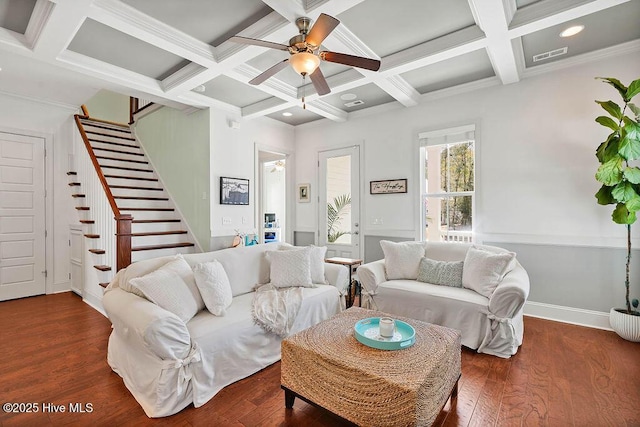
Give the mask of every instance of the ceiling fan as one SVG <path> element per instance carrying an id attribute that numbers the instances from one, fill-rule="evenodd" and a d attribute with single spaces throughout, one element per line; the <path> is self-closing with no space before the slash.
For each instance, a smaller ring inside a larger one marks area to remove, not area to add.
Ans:
<path id="1" fill-rule="evenodd" d="M 253 85 L 258 85 L 285 68 L 290 64 L 295 71 L 303 76 L 309 75 L 316 91 L 320 96 L 331 92 L 327 82 L 319 67 L 321 60 L 370 70 L 378 71 L 381 65 L 380 60 L 327 51 L 318 51 L 321 44 L 324 40 L 340 23 L 338 19 L 322 13 L 310 29 L 311 20 L 306 17 L 301 17 L 296 20 L 296 24 L 299 29 L 300 34 L 290 39 L 288 45 L 239 36 L 232 37 L 228 40 L 233 42 L 266 47 L 290 52 L 291 57 L 281 61 L 248 82 Z"/>

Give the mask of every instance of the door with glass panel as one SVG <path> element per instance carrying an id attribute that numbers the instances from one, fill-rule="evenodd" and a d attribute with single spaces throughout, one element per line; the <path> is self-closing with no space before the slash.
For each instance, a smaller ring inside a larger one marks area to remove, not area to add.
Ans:
<path id="1" fill-rule="evenodd" d="M 360 226 L 359 207 L 360 203 L 359 178 L 359 146 L 324 151 L 319 153 L 319 240 L 319 244 L 327 246 L 327 257 L 360 258 Z"/>

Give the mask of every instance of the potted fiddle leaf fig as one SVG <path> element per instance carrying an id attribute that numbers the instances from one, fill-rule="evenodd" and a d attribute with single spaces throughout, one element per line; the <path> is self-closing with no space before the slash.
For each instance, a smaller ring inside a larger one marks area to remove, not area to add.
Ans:
<path id="1" fill-rule="evenodd" d="M 610 313 L 610 323 L 613 330 L 624 339 L 640 342 L 640 313 L 637 299 L 630 300 L 631 229 L 631 225 L 637 220 L 637 214 L 640 209 L 640 169 L 637 165 L 640 158 L 640 108 L 631 102 L 632 98 L 640 93 L 640 79 L 632 81 L 628 87 L 615 78 L 598 78 L 616 89 L 624 102 L 620 105 L 612 101 L 595 101 L 609 114 L 598 117 L 594 120 L 612 131 L 597 149 L 596 154 L 600 164 L 595 177 L 602 185 L 596 196 L 598 203 L 602 205 L 615 205 L 611 218 L 615 223 L 625 225 L 627 233 L 627 249 L 625 287 L 626 308 L 611 308 Z"/>

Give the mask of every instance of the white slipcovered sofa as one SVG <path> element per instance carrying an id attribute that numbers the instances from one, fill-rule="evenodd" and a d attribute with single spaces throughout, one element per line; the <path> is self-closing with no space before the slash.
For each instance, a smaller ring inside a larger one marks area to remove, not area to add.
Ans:
<path id="1" fill-rule="evenodd" d="M 165 257 L 137 262 L 120 271 L 104 292 L 103 305 L 113 327 L 108 346 L 108 363 L 123 379 L 126 386 L 149 417 L 161 417 L 176 413 L 191 403 L 196 407 L 203 405 L 225 386 L 255 373 L 280 359 L 281 337 L 266 331 L 255 323 L 252 316 L 252 301 L 256 285 L 270 282 L 270 264 L 264 253 L 278 249 L 278 245 L 256 245 L 197 254 L 184 255 L 184 259 L 191 267 L 216 260 L 223 266 L 229 280 L 233 296 L 231 304 L 223 316 L 215 316 L 205 308 L 185 323 L 177 315 L 142 297 L 123 289 L 130 280 L 152 273 L 176 257 Z M 327 284 L 302 289 L 302 302 L 290 334 L 305 329 L 340 312 L 344 306 L 343 295 L 348 283 L 348 272 L 341 265 L 323 264 Z"/>
<path id="2" fill-rule="evenodd" d="M 357 272 L 362 288 L 363 306 L 400 316 L 404 316 L 460 330 L 462 335 L 462 345 L 478 351 L 505 358 L 515 354 L 523 339 L 523 307 L 529 295 L 529 277 L 512 253 L 500 248 L 489 246 L 473 245 L 461 243 L 433 242 L 415 242 L 397 243 L 381 241 L 386 258 L 359 266 Z M 436 270 L 447 263 L 463 269 L 459 271 L 466 280 L 458 281 L 457 286 L 428 283 L 416 280 L 426 267 L 422 268 L 422 258 L 433 260 L 425 264 Z M 486 260 L 502 257 L 501 271 L 493 271 L 490 265 L 482 265 L 483 255 Z M 494 284 L 488 284 L 486 277 L 493 277 Z M 473 259 L 470 254 L 481 256 Z M 459 282 L 468 282 L 461 286 Z M 424 249 L 420 256 L 420 248 Z"/>

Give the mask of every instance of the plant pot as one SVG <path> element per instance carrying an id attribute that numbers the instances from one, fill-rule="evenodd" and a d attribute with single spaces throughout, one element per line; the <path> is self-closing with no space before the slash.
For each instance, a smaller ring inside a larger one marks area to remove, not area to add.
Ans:
<path id="1" fill-rule="evenodd" d="M 627 314 L 625 309 L 618 309 L 612 308 L 610 311 L 610 316 L 609 320 L 612 328 L 619 336 L 626 340 L 634 342 L 640 342 L 640 314 Z"/>

